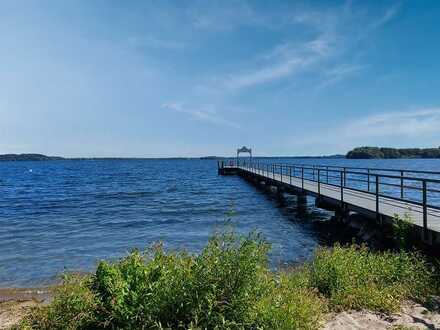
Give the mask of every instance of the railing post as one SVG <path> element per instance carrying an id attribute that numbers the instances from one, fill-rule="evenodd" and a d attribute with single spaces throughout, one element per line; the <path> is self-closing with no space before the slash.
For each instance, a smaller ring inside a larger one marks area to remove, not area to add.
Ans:
<path id="1" fill-rule="evenodd" d="M 422 181 L 423 185 L 423 236 L 426 241 L 428 238 L 428 234 L 427 229 L 428 231 L 427 224 L 427 184 L 426 180 L 424 180 Z"/>
<path id="2" fill-rule="evenodd" d="M 326 170 L 326 182 L 328 185 L 329 181 L 329 168 L 327 165 Z"/>
<path id="3" fill-rule="evenodd" d="M 272 172 L 273 176 L 272 177 L 274 181 L 275 178 L 275 166 L 273 163 L 272 168 Z"/>
<path id="4" fill-rule="evenodd" d="M 318 195 L 319 197 L 321 193 L 320 180 L 320 170 L 318 167 Z"/>
<path id="5" fill-rule="evenodd" d="M 345 187 L 346 185 L 346 167 L 344 167 L 344 181 L 343 182 Z"/>
<path id="6" fill-rule="evenodd" d="M 302 190 L 304 190 L 304 167 L 301 167 L 301 172 L 302 186 Z"/>
<path id="7" fill-rule="evenodd" d="M 404 197 L 404 181 L 403 177 L 404 175 L 404 171 L 401 171 L 400 186 L 401 193 L 400 196 L 401 194 L 401 199 L 405 198 Z"/>
<path id="8" fill-rule="evenodd" d="M 378 220 L 380 219 L 379 208 L 379 186 L 380 188 L 379 180 L 379 176 L 377 173 L 375 176 L 375 182 L 376 188 L 375 186 L 376 200 L 376 220 Z"/>
<path id="9" fill-rule="evenodd" d="M 341 198 L 340 196 L 341 201 L 341 205 L 343 205 L 344 199 L 343 189 L 344 183 L 344 172 L 342 171 L 340 171 L 340 188 Z"/>
<path id="10" fill-rule="evenodd" d="M 370 169 L 367 169 L 367 181 L 368 187 L 367 191 L 370 192 Z"/>
<path id="11" fill-rule="evenodd" d="M 289 171 L 290 185 L 292 184 L 292 168 L 293 167 L 289 166 Z"/>

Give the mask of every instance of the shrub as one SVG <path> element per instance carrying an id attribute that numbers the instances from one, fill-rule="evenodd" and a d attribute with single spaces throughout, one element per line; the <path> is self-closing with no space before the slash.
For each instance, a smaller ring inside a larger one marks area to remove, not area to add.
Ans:
<path id="1" fill-rule="evenodd" d="M 97 300 L 94 294 L 90 289 L 90 277 L 74 275 L 66 275 L 63 279 L 63 284 L 55 289 L 53 302 L 49 305 L 32 309 L 17 328 L 22 329 L 48 329 L 56 330 L 85 329 L 96 329 L 95 314 L 98 310 Z"/>
<path id="2" fill-rule="evenodd" d="M 17 328 L 22 329 L 317 329 L 328 304 L 335 309 L 368 309 L 387 312 L 397 309 L 401 301 L 408 298 L 420 299 L 430 294 L 432 275 L 422 258 L 416 254 L 404 253 L 374 253 L 363 247 L 352 246 L 344 247 L 337 245 L 331 249 L 319 249 L 310 263 L 289 272 L 273 272 L 268 269 L 267 262 L 268 245 L 260 235 L 253 233 L 246 236 L 238 236 L 227 230 L 214 235 L 201 253 L 196 256 L 185 253 L 167 253 L 160 245 L 144 253 L 134 250 L 126 257 L 116 262 L 100 262 L 94 275 L 82 277 L 68 276 L 60 287 L 56 289 L 54 300 L 49 306 L 36 308 L 29 313 Z"/>
<path id="3" fill-rule="evenodd" d="M 144 255 L 137 251 L 133 251 L 130 255 L 118 262 L 114 263 L 101 262 L 98 266 L 96 273 L 93 279 L 93 290 L 99 298 L 103 310 L 98 316 L 101 323 L 108 327 L 115 328 L 138 328 L 142 325 L 148 328 L 159 328 L 163 326 L 177 328 L 180 322 L 184 323 L 189 318 L 188 311 L 191 307 L 191 277 L 192 258 L 185 254 L 165 254 L 162 248 L 157 248 Z"/>
<path id="4" fill-rule="evenodd" d="M 236 237 L 232 232 L 214 236 L 200 255 L 195 259 L 194 276 L 194 284 L 197 289 L 197 307 L 197 321 L 205 328 L 214 328 L 220 324 L 224 324 L 226 328 L 235 327 L 243 327 L 252 325 L 253 305 L 265 292 L 265 276 L 268 271 L 267 266 L 267 255 L 269 246 L 260 235 L 253 233 L 246 237 Z"/>
<path id="5" fill-rule="evenodd" d="M 309 268 L 310 276 L 310 285 L 317 288 L 322 294 L 329 298 L 330 304 L 336 309 L 368 309 L 377 311 L 390 312 L 397 310 L 404 299 L 421 299 L 431 292 L 433 287 L 432 282 L 432 273 L 428 268 L 423 258 L 415 253 L 370 252 L 365 246 L 359 247 L 354 245 L 347 247 L 336 246 L 331 249 L 318 249 Z"/>
<path id="6" fill-rule="evenodd" d="M 296 272 L 282 273 L 276 279 L 275 274 L 271 279 L 269 288 L 263 298 L 257 303 L 257 325 L 262 329 L 297 329 L 312 330 L 320 328 L 322 317 L 327 308 L 325 302 L 318 294 L 316 290 L 309 288 L 308 281 L 308 276 L 305 272 L 295 271 Z"/>
<path id="7" fill-rule="evenodd" d="M 284 275 L 277 279 L 267 268 L 267 253 L 270 247 L 258 234 L 252 233 L 247 236 L 238 236 L 226 231 L 214 235 L 200 255 L 192 256 L 185 253 L 166 253 L 160 246 L 143 253 L 134 250 L 126 257 L 115 263 L 103 262 L 99 263 L 95 275 L 83 278 L 69 277 L 55 293 L 55 300 L 50 306 L 34 309 L 20 325 L 20 329 L 244 329 L 269 328 L 278 329 L 313 328 L 320 319 L 322 303 L 316 294 L 306 286 L 301 287 L 295 283 L 294 278 Z"/>
<path id="8" fill-rule="evenodd" d="M 411 235 L 413 231 L 413 220 L 409 214 L 404 214 L 403 218 L 396 214 L 395 214 L 392 224 L 393 228 L 393 238 L 397 245 L 398 249 L 409 249 L 412 244 L 411 239 Z"/>

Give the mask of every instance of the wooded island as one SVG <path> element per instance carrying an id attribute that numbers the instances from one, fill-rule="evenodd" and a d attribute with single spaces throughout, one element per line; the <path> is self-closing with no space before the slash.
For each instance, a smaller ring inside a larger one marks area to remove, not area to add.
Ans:
<path id="1" fill-rule="evenodd" d="M 346 158 L 351 159 L 384 159 L 407 158 L 440 158 L 440 148 L 402 148 L 372 147 L 357 147 L 347 153 Z"/>

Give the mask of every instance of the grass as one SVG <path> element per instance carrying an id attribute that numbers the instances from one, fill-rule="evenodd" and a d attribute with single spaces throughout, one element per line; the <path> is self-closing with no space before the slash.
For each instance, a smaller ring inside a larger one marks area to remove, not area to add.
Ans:
<path id="1" fill-rule="evenodd" d="M 433 274 L 422 256 L 416 253 L 402 252 L 373 252 L 364 246 L 360 247 L 355 245 L 344 247 L 337 245 L 331 249 L 318 249 L 309 267 L 309 274 L 310 286 L 316 288 L 329 299 L 330 304 L 335 310 L 358 309 L 366 309 L 384 312 L 393 312 L 398 309 L 403 300 L 407 299 L 422 300 L 432 292 L 434 287 Z"/>
<path id="2" fill-rule="evenodd" d="M 84 277 L 68 276 L 56 291 L 54 300 L 50 305 L 33 309 L 16 328 L 21 329 L 316 329 L 320 327 L 324 315 L 328 310 L 361 309 L 389 312 L 394 311 L 404 299 L 424 299 L 432 290 L 432 273 L 421 256 L 411 253 L 371 252 L 365 247 L 351 246 L 343 247 L 337 245 L 330 249 L 318 249 L 310 262 L 297 269 L 286 272 L 274 272 L 269 269 L 267 261 L 269 246 L 261 236 L 255 233 L 244 236 L 238 236 L 228 230 L 215 234 L 200 255 L 192 255 L 182 252 L 166 253 L 160 245 L 145 252 L 135 251 L 117 262 L 101 262 L 94 274 Z"/>
<path id="3" fill-rule="evenodd" d="M 393 239 L 399 249 L 411 249 L 413 244 L 412 236 L 413 228 L 413 220 L 409 214 L 405 213 L 403 217 L 402 217 L 395 213 L 392 224 L 393 230 Z"/>

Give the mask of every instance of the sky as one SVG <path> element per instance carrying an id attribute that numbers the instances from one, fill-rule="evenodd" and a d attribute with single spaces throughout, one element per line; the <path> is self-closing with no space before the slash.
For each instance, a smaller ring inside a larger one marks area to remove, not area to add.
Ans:
<path id="1" fill-rule="evenodd" d="M 2 0 L 0 7 L 0 153 L 39 153 L 72 157 L 173 157 L 178 156 L 233 155 L 238 146 L 252 147 L 255 155 L 268 156 L 326 155 L 346 152 L 353 147 L 366 145 L 396 147 L 439 147 L 440 140 L 440 1 L 247 1 L 237 0 L 183 1 L 39 0 Z"/>

